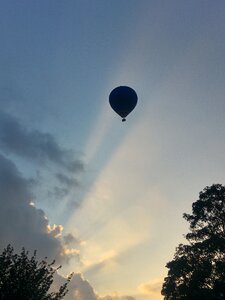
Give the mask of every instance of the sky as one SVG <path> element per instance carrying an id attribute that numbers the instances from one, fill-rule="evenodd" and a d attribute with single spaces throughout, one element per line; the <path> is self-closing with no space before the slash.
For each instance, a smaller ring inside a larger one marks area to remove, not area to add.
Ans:
<path id="1" fill-rule="evenodd" d="M 54 285 L 60 284 L 70 272 L 75 272 L 65 300 L 159 300 L 163 278 L 167 275 L 166 263 L 173 258 L 176 246 L 185 240 L 183 235 L 188 232 L 188 224 L 181 218 L 184 212 L 190 213 L 192 203 L 198 199 L 199 192 L 213 183 L 225 183 L 225 117 L 225 67 L 225 2 L 221 0 L 139 0 L 38 0 L 0 0 L 0 205 L 0 249 L 11 243 L 18 252 L 23 246 L 30 251 L 37 250 L 40 258 L 54 259 L 63 266 Z M 131 86 L 138 94 L 138 104 L 125 123 L 111 108 L 107 100 L 111 90 L 120 85 Z"/>

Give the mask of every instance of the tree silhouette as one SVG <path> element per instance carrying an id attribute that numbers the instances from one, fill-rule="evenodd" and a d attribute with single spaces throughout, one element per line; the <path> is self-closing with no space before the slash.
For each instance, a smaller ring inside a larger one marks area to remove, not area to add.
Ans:
<path id="1" fill-rule="evenodd" d="M 6 249 L 0 255 L 0 300 L 58 300 L 62 299 L 68 291 L 67 286 L 71 279 L 72 273 L 68 278 L 64 284 L 59 288 L 58 292 L 48 292 L 53 282 L 54 275 L 60 267 L 56 268 L 53 267 L 55 261 L 49 264 L 46 260 L 38 261 L 36 255 L 36 251 L 30 259 L 29 254 L 23 247 L 21 254 L 15 254 L 12 246 L 8 245 Z"/>
<path id="2" fill-rule="evenodd" d="M 188 242 L 188 245 L 180 244 L 177 248 L 173 260 L 167 263 L 166 267 L 169 269 L 168 274 L 164 281 L 161 293 L 165 296 L 164 300 L 176 300 L 180 299 L 185 300 L 217 300 L 225 299 L 225 187 L 220 184 L 215 184 L 210 187 L 206 187 L 199 195 L 199 199 L 192 204 L 192 214 L 184 214 L 183 216 L 190 224 L 190 232 L 185 236 Z"/>

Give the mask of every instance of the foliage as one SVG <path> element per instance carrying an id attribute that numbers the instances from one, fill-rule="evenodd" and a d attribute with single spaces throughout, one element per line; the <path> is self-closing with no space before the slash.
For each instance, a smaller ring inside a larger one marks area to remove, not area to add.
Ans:
<path id="1" fill-rule="evenodd" d="M 210 187 L 206 187 L 199 195 L 199 199 L 192 204 L 192 214 L 184 214 L 183 216 L 190 224 L 190 232 L 185 236 L 188 242 L 188 245 L 180 244 L 177 248 L 173 260 L 167 263 L 166 267 L 169 269 L 168 274 L 164 281 L 162 289 L 162 294 L 165 300 L 198 300 L 202 299 L 207 300 L 214 300 L 225 299 L 225 187 L 219 184 L 215 184 Z"/>
<path id="2" fill-rule="evenodd" d="M 56 268 L 53 267 L 55 260 L 51 263 L 47 263 L 46 259 L 41 261 L 37 261 L 36 251 L 30 259 L 28 255 L 29 253 L 23 248 L 21 254 L 15 254 L 12 246 L 8 245 L 6 249 L 0 255 L 0 300 L 58 300 L 62 299 L 68 291 L 67 286 L 71 279 L 72 273 L 68 278 L 66 282 L 59 288 L 58 292 L 48 292 L 53 282 L 54 275 L 60 267 Z"/>

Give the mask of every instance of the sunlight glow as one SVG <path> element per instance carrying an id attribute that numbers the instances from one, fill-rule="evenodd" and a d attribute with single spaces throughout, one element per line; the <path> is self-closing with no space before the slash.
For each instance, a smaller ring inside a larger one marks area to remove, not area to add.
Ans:
<path id="1" fill-rule="evenodd" d="M 119 289 L 120 281 L 116 274 L 121 271 L 126 274 L 132 271 L 132 265 L 125 263 L 126 259 L 134 249 L 152 238 L 152 228 L 155 227 L 156 217 L 163 206 L 166 208 L 166 203 L 164 198 L 157 186 L 154 186 L 152 171 L 159 154 L 158 149 L 152 145 L 150 132 L 144 130 L 147 120 L 140 120 L 124 138 L 120 145 L 115 150 L 109 161 L 101 171 L 84 199 L 80 208 L 73 215 L 66 226 L 70 230 L 75 227 L 80 229 L 80 234 L 86 243 L 82 250 L 82 264 L 81 271 L 93 282 L 99 292 L 104 292 L 98 284 L 100 279 L 99 274 L 106 278 L 114 278 L 115 284 Z M 137 288 L 140 283 L 140 276 L 137 276 L 134 280 Z M 104 288 L 113 290 L 113 286 L 108 286 L 106 281 Z M 123 283 L 124 291 L 130 288 Z M 148 157 L 147 161 L 142 158 Z M 135 264 L 139 262 L 132 262 Z"/>

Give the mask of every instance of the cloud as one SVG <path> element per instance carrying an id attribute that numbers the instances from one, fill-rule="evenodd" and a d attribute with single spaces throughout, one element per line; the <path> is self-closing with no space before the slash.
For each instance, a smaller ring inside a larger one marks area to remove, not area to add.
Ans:
<path id="1" fill-rule="evenodd" d="M 63 237 L 63 238 L 65 245 L 69 245 L 67 246 L 74 245 L 83 245 L 85 242 L 81 240 L 76 237 L 71 233 L 68 233 L 68 234 Z"/>
<path id="2" fill-rule="evenodd" d="M 81 274 L 75 274 L 71 283 L 72 284 L 74 289 L 75 289 L 75 293 L 73 293 L 73 296 L 77 297 L 74 299 L 79 300 L 87 300 L 85 299 L 92 300 L 96 300 L 97 298 L 93 288 L 88 281 L 83 278 Z"/>
<path id="3" fill-rule="evenodd" d="M 57 238 L 61 236 L 63 230 L 63 226 L 62 225 L 58 225 L 54 224 L 52 227 L 48 224 L 47 226 L 48 232 L 50 235 Z"/>
<path id="4" fill-rule="evenodd" d="M 61 182 L 67 185 L 67 186 L 78 185 L 78 183 L 76 179 L 70 177 L 65 175 L 66 174 L 58 173 L 57 172 L 56 177 L 60 182 Z"/>
<path id="5" fill-rule="evenodd" d="M 85 272 L 84 270 L 85 276 L 86 274 L 89 276 L 94 276 L 105 269 L 110 268 L 112 271 L 112 266 L 116 264 L 117 262 L 118 254 L 116 251 L 112 250 L 107 252 L 103 255 L 103 256 L 98 262 L 94 263 L 91 264 L 90 262 L 82 261 L 85 268 Z"/>
<path id="6" fill-rule="evenodd" d="M 97 296 L 94 290 L 88 281 L 83 278 L 82 274 L 78 273 L 75 273 L 72 278 L 68 286 L 69 291 L 65 297 L 65 300 L 97 300 Z M 51 290 L 55 291 L 59 289 L 59 287 L 65 283 L 66 279 L 66 278 L 58 273 L 55 273 L 54 280 L 52 286 L 51 285 Z"/>
<path id="7" fill-rule="evenodd" d="M 154 279 L 156 280 L 148 281 L 150 282 L 140 284 L 138 288 L 141 293 L 147 295 L 149 295 L 161 298 L 161 292 L 163 279 Z"/>
<path id="8" fill-rule="evenodd" d="M 42 183 L 42 189 L 45 193 L 44 197 L 57 199 L 61 199 L 68 195 L 73 189 L 79 187 L 80 183 L 78 178 L 84 170 L 84 163 L 80 158 L 75 155 L 74 151 L 63 148 L 56 140 L 54 136 L 49 133 L 43 132 L 36 130 L 28 129 L 16 118 L 0 110 L 0 148 L 2 153 L 18 162 L 18 159 L 22 159 L 23 165 L 27 166 L 31 169 L 36 171 L 36 180 L 33 179 L 33 182 Z"/>
<path id="9" fill-rule="evenodd" d="M 69 290 L 68 294 L 65 296 L 65 300 L 135 300 L 135 298 L 131 296 L 120 296 L 116 294 L 114 295 L 99 296 L 92 286 L 89 282 L 89 281 L 85 279 L 81 273 L 75 273 L 72 278 L 68 286 L 68 290 Z M 53 285 L 53 289 L 58 289 L 61 285 L 65 283 L 66 278 L 61 275 L 58 272 L 55 276 L 55 279 Z"/>
<path id="10" fill-rule="evenodd" d="M 15 164 L 7 158 L 0 154 L 0 236 L 0 243 L 3 248 L 9 243 L 12 244 L 16 251 L 20 251 L 23 246 L 30 251 L 37 250 L 39 257 L 47 257 L 50 259 L 55 259 L 59 262 L 61 262 L 71 254 L 67 252 L 68 247 L 65 246 L 61 237 L 63 229 L 61 225 L 54 225 L 50 227 L 49 222 L 43 210 L 36 208 L 32 201 L 33 196 L 31 192 L 31 185 L 29 180 L 22 177 Z"/>
<path id="11" fill-rule="evenodd" d="M 0 239 L 1 251 L 10 243 L 14 248 L 16 252 L 20 252 L 23 247 L 31 253 L 37 249 L 37 254 L 40 260 L 47 256 L 48 261 L 56 260 L 56 264 L 63 263 L 67 263 L 73 256 L 79 261 L 79 247 L 83 242 L 71 233 L 63 235 L 63 226 L 54 224 L 51 226 L 43 210 L 36 208 L 34 202 L 32 201 L 33 197 L 31 190 L 32 186 L 29 179 L 24 178 L 12 161 L 0 154 Z M 83 300 L 84 299 L 97 300 L 96 296 L 92 287 L 80 274 L 76 274 L 71 281 L 72 287 L 69 299 Z"/>
<path id="12" fill-rule="evenodd" d="M 5 153 L 11 153 L 17 155 L 26 159 L 35 160 L 40 163 L 44 164 L 45 163 L 50 162 L 56 165 L 64 168 L 65 170 L 73 173 L 83 171 L 84 165 L 81 160 L 73 158 L 73 152 L 69 150 L 65 149 L 60 146 L 52 135 L 48 133 L 44 133 L 37 130 L 28 130 L 15 118 L 3 112 L 0 112 L 0 145 L 2 149 Z"/>

